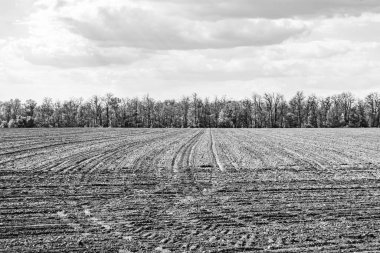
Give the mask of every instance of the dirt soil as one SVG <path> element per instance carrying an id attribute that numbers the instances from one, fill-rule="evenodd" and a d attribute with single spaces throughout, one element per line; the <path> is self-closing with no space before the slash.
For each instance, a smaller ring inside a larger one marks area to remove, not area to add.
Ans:
<path id="1" fill-rule="evenodd" d="M 0 133 L 0 252 L 228 252 L 380 252 L 380 133 L 377 129 L 129 129 L 2 129 Z"/>

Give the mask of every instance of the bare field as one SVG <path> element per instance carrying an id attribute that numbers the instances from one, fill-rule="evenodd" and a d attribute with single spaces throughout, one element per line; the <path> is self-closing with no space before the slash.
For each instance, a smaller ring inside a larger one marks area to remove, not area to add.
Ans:
<path id="1" fill-rule="evenodd" d="M 6 129 L 0 131 L 0 252 L 34 251 L 39 252 L 221 252 L 313 252 L 317 251 L 340 252 L 380 252 L 380 129 L 125 129 Z"/>

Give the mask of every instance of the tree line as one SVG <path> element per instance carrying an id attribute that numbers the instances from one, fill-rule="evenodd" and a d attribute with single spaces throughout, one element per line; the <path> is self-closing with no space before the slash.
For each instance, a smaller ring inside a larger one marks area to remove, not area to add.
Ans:
<path id="1" fill-rule="evenodd" d="M 310 128 L 351 127 L 380 127 L 380 93 L 371 93 L 363 99 L 359 99 L 349 92 L 344 92 L 335 96 L 321 97 L 314 95 L 307 96 L 300 90 L 288 101 L 279 93 L 266 93 L 262 95 L 254 93 L 251 97 L 241 100 L 232 100 L 225 97 L 212 99 L 206 98 L 202 99 L 195 93 L 190 96 L 184 96 L 179 100 L 169 99 L 161 101 L 153 99 L 148 95 L 141 98 L 119 98 L 109 93 L 104 96 L 93 96 L 89 99 L 75 98 L 64 101 L 54 101 L 50 98 L 44 98 L 41 104 L 29 99 L 24 102 L 16 98 L 0 102 L 0 127 L 4 128 L 27 127 L 108 127 L 185 128 L 191 127 L 196 128 L 214 128 L 218 127 L 235 128 Z"/>

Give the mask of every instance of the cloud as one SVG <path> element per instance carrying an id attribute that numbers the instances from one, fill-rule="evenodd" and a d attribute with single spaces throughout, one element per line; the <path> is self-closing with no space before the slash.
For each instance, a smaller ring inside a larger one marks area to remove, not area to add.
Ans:
<path id="1" fill-rule="evenodd" d="M 60 10 L 74 6 L 75 12 L 80 11 L 82 5 L 86 7 L 88 12 L 92 9 L 107 6 L 113 9 L 119 9 L 123 7 L 148 10 L 154 10 L 168 16 L 176 16 L 189 18 L 193 18 L 198 20 L 203 19 L 250 18 L 262 18 L 275 19 L 301 17 L 345 15 L 351 15 L 356 16 L 365 12 L 376 13 L 380 13 L 380 2 L 376 0 L 277 0 L 205 0 L 199 1 L 177 0 L 162 0 L 158 1 L 154 0 L 88 0 L 38 0 L 36 5 L 45 8 Z M 17 0 L 20 1 L 28 1 L 26 0 Z"/>
<path id="2" fill-rule="evenodd" d="M 79 53 L 72 54 L 68 54 L 61 52 L 55 52 L 52 56 L 44 53 L 38 53 L 28 52 L 24 54 L 26 60 L 33 64 L 40 65 L 54 66 L 61 68 L 95 67 L 104 66 L 115 64 L 127 65 L 141 59 L 142 54 L 132 49 L 120 50 L 100 50 L 86 49 Z"/>
<path id="3" fill-rule="evenodd" d="M 326 41 L 300 42 L 289 42 L 281 44 L 262 47 L 246 47 L 223 49 L 193 50 L 189 51 L 175 50 L 155 55 L 147 60 L 143 60 L 133 64 L 129 69 L 150 69 L 149 73 L 144 75 L 171 81 L 190 80 L 197 82 L 206 80 L 213 81 L 239 80 L 244 81 L 262 78 L 296 77 L 331 76 L 344 75 L 348 77 L 352 75 L 365 75 L 378 66 L 378 57 L 371 58 L 380 48 L 380 44 L 371 42 L 365 43 L 353 43 L 349 41 L 328 40 Z"/>
<path id="4" fill-rule="evenodd" d="M 0 20 L 6 16 L 7 25 L 0 28 L 0 87 L 4 92 L 0 95 L 8 99 L 12 93 L 17 94 L 24 92 L 24 96 L 89 96 L 94 93 L 101 94 L 109 91 L 121 96 L 131 96 L 149 93 L 153 96 L 168 98 L 198 92 L 204 96 L 228 94 L 241 98 L 253 91 L 261 93 L 268 91 L 287 93 L 304 89 L 321 95 L 338 90 L 347 90 L 359 92 L 360 88 L 379 90 L 380 74 L 380 35 L 375 32 L 380 23 L 379 0 L 205 0 L 201 1 L 173 0 L 39 0 L 31 7 L 28 0 L 15 0 L 21 7 L 11 3 L 0 3 Z M 7 32 L 9 22 L 19 22 L 29 29 L 22 36 L 10 26 Z"/>
<path id="5" fill-rule="evenodd" d="M 123 47 L 117 47 L 109 48 L 99 47 L 90 40 L 69 31 L 65 25 L 59 20 L 54 6 L 61 1 L 37 1 L 36 4 L 40 9 L 36 12 L 31 14 L 29 18 L 25 23 L 29 26 L 29 36 L 25 38 L 11 38 L 0 40 L 0 56 L 4 63 L 11 65 L 13 62 L 15 66 L 27 63 L 62 68 L 96 67 L 116 64 L 127 65 L 150 56 L 145 50 L 133 48 Z"/>
<path id="6" fill-rule="evenodd" d="M 10 1 L 0 1 L 0 38 L 13 37 L 20 37 L 24 36 L 27 32 L 27 26 L 23 24 L 24 19 L 28 16 L 28 14 L 34 10 L 34 0 L 14 0 Z"/>
<path id="7" fill-rule="evenodd" d="M 61 39 L 43 38 L 45 39 L 30 38 L 0 42 L 0 55 L 2 59 L 0 63 L 9 67 L 23 65 L 27 64 L 52 66 L 62 68 L 91 67 L 113 64 L 126 64 L 134 60 L 139 59 L 138 51 L 134 49 L 127 50 L 122 50 L 118 48 L 104 49 L 91 46 L 91 43 L 62 36 Z"/>
<path id="8" fill-rule="evenodd" d="M 107 6 L 98 7 L 93 13 L 96 15 L 82 15 L 67 17 L 60 19 L 69 26 L 71 31 L 88 39 L 96 41 L 102 46 L 122 46 L 164 50 L 183 49 L 223 48 L 254 45 L 257 46 L 280 43 L 290 38 L 301 35 L 307 32 L 309 28 L 308 23 L 298 20 L 282 19 L 278 20 L 258 19 L 226 19 L 214 21 L 202 20 L 192 20 L 179 17 L 171 17 L 153 10 L 147 9 L 123 6 L 117 9 Z"/>
<path id="9" fill-rule="evenodd" d="M 205 0 L 196 2 L 185 0 L 163 0 L 155 4 L 158 9 L 160 5 L 174 15 L 184 15 L 198 19 L 200 18 L 223 19 L 228 17 L 239 18 L 266 18 L 273 19 L 299 17 L 347 15 L 359 15 L 364 12 L 380 13 L 380 2 L 377 0 L 253 0 L 236 0 L 232 1 L 228 0 Z M 156 2 L 151 0 L 143 0 L 139 2 L 151 3 Z"/>
<path id="10" fill-rule="evenodd" d="M 309 35 L 309 40 L 324 39 L 329 39 L 346 40 L 362 42 L 369 41 L 376 41 L 380 42 L 380 33 L 375 32 L 378 28 L 380 24 L 380 14 L 367 13 L 363 13 L 362 15 L 356 17 L 352 16 L 339 16 L 331 18 L 325 18 L 316 20 L 314 27 L 311 31 Z"/>
<path id="11" fill-rule="evenodd" d="M 125 66 L 150 56 L 147 53 L 141 50 L 133 48 L 99 48 L 93 45 L 89 42 L 80 45 L 58 48 L 49 47 L 49 44 L 34 44 L 29 40 L 25 40 L 20 43 L 18 48 L 24 59 L 33 64 L 51 66 L 62 68 L 97 67 L 118 64 Z"/>

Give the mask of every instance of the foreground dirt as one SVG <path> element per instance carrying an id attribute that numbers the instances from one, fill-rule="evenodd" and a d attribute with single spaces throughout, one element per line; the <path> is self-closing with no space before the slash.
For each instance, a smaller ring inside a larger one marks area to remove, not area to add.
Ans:
<path id="1" fill-rule="evenodd" d="M 380 132 L 376 129 L 281 129 L 277 130 L 229 129 L 9 129 L 0 131 L 0 252 L 295 252 L 380 252 Z"/>

